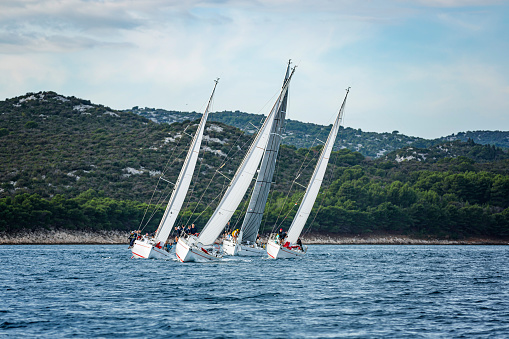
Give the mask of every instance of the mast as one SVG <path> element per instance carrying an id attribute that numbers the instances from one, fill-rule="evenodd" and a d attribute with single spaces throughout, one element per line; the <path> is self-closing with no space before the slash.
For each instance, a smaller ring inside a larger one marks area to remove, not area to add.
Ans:
<path id="1" fill-rule="evenodd" d="M 310 214 L 315 201 L 320 189 L 326 170 L 331 152 L 334 145 L 339 128 L 341 122 L 346 101 L 350 88 L 350 86 L 346 91 L 345 97 L 336 119 L 329 134 L 328 138 L 323 148 L 312 176 L 308 185 L 304 196 L 295 218 L 294 218 L 287 235 L 287 240 L 291 243 L 295 243 L 299 237 L 306 222 Z"/>
<path id="2" fill-rule="evenodd" d="M 287 108 L 288 90 L 285 94 L 275 117 L 274 121 L 260 167 L 255 186 L 253 190 L 247 211 L 239 234 L 238 243 L 246 244 L 255 242 L 261 223 L 272 181 L 282 137 L 281 133 L 283 128 Z M 290 74 L 290 70 L 291 60 L 289 60 L 283 85 L 285 85 Z"/>
<path id="3" fill-rule="evenodd" d="M 157 230 L 155 237 L 156 241 L 166 242 L 169 235 L 181 209 L 190 185 L 194 170 L 196 165 L 206 123 L 213 98 L 219 79 L 219 78 L 215 80 L 215 84 L 206 108 L 192 141 L 182 168 L 171 196 L 169 200 L 165 211 Z"/>
<path id="4" fill-rule="evenodd" d="M 198 241 L 205 245 L 212 245 L 233 215 L 245 194 L 255 174 L 266 146 L 270 132 L 272 128 L 275 116 L 287 91 L 290 80 L 295 70 L 295 67 L 291 73 L 270 113 L 266 118 L 264 123 L 258 132 L 255 138 L 233 178 L 222 199 L 198 237 Z"/>

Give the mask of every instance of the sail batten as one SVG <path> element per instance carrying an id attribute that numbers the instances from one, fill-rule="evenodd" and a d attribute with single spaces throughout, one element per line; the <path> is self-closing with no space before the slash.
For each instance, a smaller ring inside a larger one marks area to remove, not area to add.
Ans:
<path id="1" fill-rule="evenodd" d="M 261 128 L 259 130 L 251 146 L 234 176 L 222 199 L 198 237 L 198 241 L 205 245 L 212 245 L 233 215 L 245 194 L 255 174 L 261 159 L 267 146 L 268 140 L 273 127 L 275 115 L 280 111 L 281 104 L 287 93 L 289 83 L 295 68 L 288 77 L 284 84 L 279 96 Z"/>
<path id="2" fill-rule="evenodd" d="M 155 240 L 165 243 L 169 235 L 181 209 L 188 191 L 196 165 L 205 127 L 215 91 L 219 78 L 215 82 L 214 88 L 194 136 L 182 168 L 162 218 L 155 235 Z"/>
<path id="3" fill-rule="evenodd" d="M 293 220 L 287 235 L 286 242 L 295 243 L 299 237 L 304 227 L 313 207 L 325 174 L 328 163 L 336 138 L 340 126 L 347 97 L 350 89 L 348 88 L 343 102 L 333 126 L 325 143 L 312 176 L 310 180 L 301 203 L 294 219 Z"/>

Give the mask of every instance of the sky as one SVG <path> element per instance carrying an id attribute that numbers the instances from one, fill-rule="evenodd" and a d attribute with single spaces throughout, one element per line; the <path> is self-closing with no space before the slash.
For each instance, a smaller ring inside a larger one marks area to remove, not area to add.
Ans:
<path id="1" fill-rule="evenodd" d="M 434 138 L 468 130 L 509 130 L 509 1 L 471 0 L 250 0 L 0 0 L 0 99 L 16 97 L 30 92 L 49 91 L 85 99 L 117 109 L 127 109 L 134 106 L 203 112 L 216 79 L 220 78 L 214 99 L 213 111 L 234 110 L 267 115 L 282 85 L 288 59 L 297 67 L 291 83 L 287 118 L 326 125 L 331 123 L 341 105 L 347 87 L 351 87 L 345 111 L 344 125 L 365 131 L 384 132 L 398 131 L 403 134 L 426 138 Z"/>

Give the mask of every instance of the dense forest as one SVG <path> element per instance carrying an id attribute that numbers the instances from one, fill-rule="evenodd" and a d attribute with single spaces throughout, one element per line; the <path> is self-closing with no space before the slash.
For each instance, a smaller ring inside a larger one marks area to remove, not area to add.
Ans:
<path id="1" fill-rule="evenodd" d="M 164 209 L 164 201 L 172 187 L 166 182 L 175 182 L 197 121 L 188 120 L 170 124 L 158 124 L 133 113 L 118 111 L 74 97 L 64 97 L 52 92 L 39 92 L 0 102 L 0 231 L 14 232 L 24 229 L 58 228 L 92 230 L 130 230 L 141 226 L 148 231 L 154 230 Z M 380 233 L 456 239 L 468 237 L 509 237 L 509 154 L 501 148 L 477 144 L 471 138 L 466 141 L 446 141 L 436 146 L 418 148 L 414 145 L 389 153 L 375 160 L 341 146 L 341 134 L 337 149 L 332 155 L 323 188 L 306 227 L 306 231 L 336 234 L 365 234 Z M 252 135 L 219 122 L 209 122 L 193 184 L 179 222 L 186 224 L 193 222 L 202 227 L 221 196 L 250 142 Z M 305 148 L 285 144 L 281 149 L 273 186 L 262 224 L 262 232 L 268 232 L 276 226 L 288 227 L 295 213 L 321 147 Z M 232 219 L 232 227 L 240 225 L 246 207 L 244 202 Z"/>

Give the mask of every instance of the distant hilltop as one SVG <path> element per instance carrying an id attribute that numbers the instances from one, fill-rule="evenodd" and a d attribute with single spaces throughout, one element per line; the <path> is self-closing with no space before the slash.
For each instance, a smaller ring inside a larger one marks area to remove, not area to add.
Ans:
<path id="1" fill-rule="evenodd" d="M 509 131 L 466 131 L 435 139 L 426 139 L 418 137 L 408 136 L 401 134 L 397 131 L 383 133 L 367 132 L 347 127 L 340 130 L 337 143 L 339 147 L 359 152 L 365 156 L 378 158 L 405 147 L 424 148 L 435 146 L 448 141 L 465 141 L 472 140 L 476 143 L 484 145 L 488 144 L 503 148 L 509 148 Z M 316 146 L 316 139 L 325 140 L 331 127 L 310 123 L 306 123 L 295 120 L 287 119 L 282 143 L 300 148 L 307 148 Z M 260 114 L 254 114 L 237 111 L 224 111 L 210 114 L 209 120 L 219 122 L 253 133 L 263 120 L 264 116 Z M 145 117 L 157 123 L 172 123 L 198 119 L 202 113 L 192 112 L 170 111 L 162 109 L 148 108 L 141 108 L 137 106 L 127 110 Z"/>

